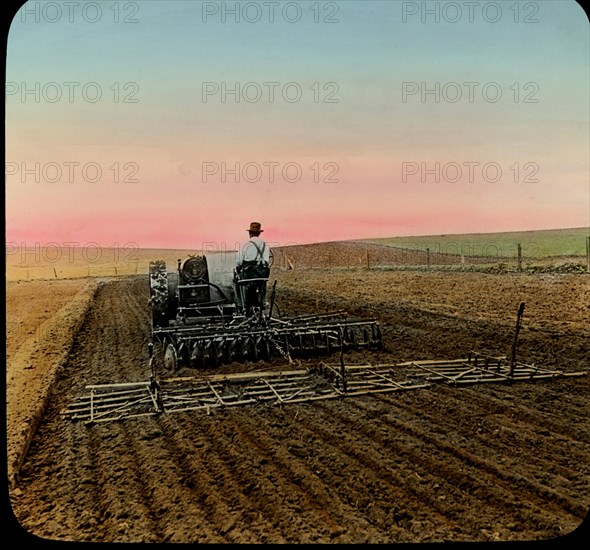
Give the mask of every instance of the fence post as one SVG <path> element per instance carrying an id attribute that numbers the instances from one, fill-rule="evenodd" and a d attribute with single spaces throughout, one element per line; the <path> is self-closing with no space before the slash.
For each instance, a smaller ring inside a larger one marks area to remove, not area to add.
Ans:
<path id="1" fill-rule="evenodd" d="M 519 332 L 521 327 L 523 312 L 524 312 L 525 304 L 526 303 L 522 302 L 519 307 L 517 315 L 517 319 L 513 343 L 511 352 L 510 375 L 511 379 L 514 375 L 514 369 L 516 365 L 516 351 Z"/>
<path id="2" fill-rule="evenodd" d="M 517 254 L 518 270 L 521 271 L 522 271 L 522 252 L 521 245 L 519 242 L 517 245 Z"/>
<path id="3" fill-rule="evenodd" d="M 427 266 L 427 270 L 430 270 L 430 250 L 427 246 L 426 251 L 426 256 Z"/>
<path id="4" fill-rule="evenodd" d="M 586 239 L 586 247 L 587 265 L 587 273 L 590 273 L 590 236 L 587 236 Z"/>

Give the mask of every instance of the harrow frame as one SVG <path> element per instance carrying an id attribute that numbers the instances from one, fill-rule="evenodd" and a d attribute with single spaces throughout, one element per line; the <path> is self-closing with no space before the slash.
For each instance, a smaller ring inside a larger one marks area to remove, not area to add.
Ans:
<path id="1" fill-rule="evenodd" d="M 90 393 L 80 397 L 68 406 L 62 413 L 64 417 L 89 424 L 170 413 L 200 411 L 210 414 L 213 410 L 252 405 L 285 405 L 322 400 L 425 389 L 439 383 L 454 386 L 471 384 L 528 382 L 566 377 L 586 376 L 586 371 L 572 372 L 543 368 L 519 362 L 507 362 L 506 358 L 473 351 L 465 359 L 447 360 L 411 361 L 397 364 L 357 365 L 344 365 L 342 352 L 339 364 L 321 362 L 312 368 L 280 371 L 264 371 L 234 374 L 169 378 L 160 380 L 153 375 L 149 381 L 85 386 Z"/>

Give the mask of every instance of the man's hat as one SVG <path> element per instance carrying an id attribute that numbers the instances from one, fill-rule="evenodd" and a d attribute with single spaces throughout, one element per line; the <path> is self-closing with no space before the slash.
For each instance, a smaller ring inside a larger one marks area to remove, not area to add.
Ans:
<path id="1" fill-rule="evenodd" d="M 265 230 L 261 229 L 261 224 L 257 222 L 251 222 L 250 227 L 247 231 L 252 232 L 262 232 Z"/>

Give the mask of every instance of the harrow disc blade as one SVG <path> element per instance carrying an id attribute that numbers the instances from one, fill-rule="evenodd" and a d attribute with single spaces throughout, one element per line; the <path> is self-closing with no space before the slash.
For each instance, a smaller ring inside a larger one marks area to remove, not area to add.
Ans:
<path id="1" fill-rule="evenodd" d="M 250 361 L 267 360 L 277 357 L 289 358 L 294 357 L 310 358 L 341 351 L 364 349 L 382 349 L 381 334 L 377 321 L 351 320 L 342 315 L 322 314 L 323 315 L 301 316 L 286 320 L 265 319 L 263 323 L 255 323 L 251 320 L 239 318 L 230 320 L 209 317 L 198 324 L 187 323 L 168 330 L 162 329 L 155 332 L 157 340 L 164 343 L 164 353 L 167 344 L 172 343 L 175 349 L 167 351 L 166 364 L 177 368 L 188 363 L 195 368 L 213 368 L 221 364 Z"/>
<path id="2" fill-rule="evenodd" d="M 229 364 L 231 361 L 230 344 L 225 338 L 219 343 L 217 351 L 219 362 L 222 364 Z"/>
<path id="3" fill-rule="evenodd" d="M 243 356 L 245 360 L 254 361 L 258 359 L 257 355 L 257 351 L 254 339 L 252 337 L 248 337 L 244 340 L 243 351 Z"/>
<path id="4" fill-rule="evenodd" d="M 309 355 L 314 357 L 318 355 L 318 350 L 316 342 L 316 338 L 314 333 L 311 333 L 308 338 L 309 343 L 308 345 L 308 349 Z"/>
<path id="5" fill-rule="evenodd" d="M 332 352 L 332 350 L 331 337 L 329 333 L 326 333 L 325 336 L 325 348 L 326 354 L 330 355 Z"/>
<path id="6" fill-rule="evenodd" d="M 173 344 L 168 344 L 165 351 L 164 359 L 164 363 L 167 370 L 171 372 L 177 372 L 178 368 L 178 362 L 176 350 Z"/>
<path id="7" fill-rule="evenodd" d="M 373 326 L 373 344 L 375 349 L 379 350 L 383 350 L 383 347 L 382 334 L 379 326 Z"/>
<path id="8" fill-rule="evenodd" d="M 229 347 L 230 357 L 230 361 L 242 362 L 244 357 L 243 346 L 241 339 L 236 338 L 230 343 Z"/>
<path id="9" fill-rule="evenodd" d="M 192 354 L 190 359 L 191 367 L 195 368 L 200 369 L 204 368 L 205 364 L 204 352 L 202 346 L 198 343 L 196 343 L 193 348 Z"/>
<path id="10" fill-rule="evenodd" d="M 266 361 L 270 359 L 270 349 L 269 340 L 262 336 L 257 339 L 256 343 L 257 355 L 259 359 Z"/>
<path id="11" fill-rule="evenodd" d="M 366 347 L 364 348 L 369 349 L 371 341 L 369 335 L 368 330 L 365 328 L 363 331 L 363 347 Z"/>
<path id="12" fill-rule="evenodd" d="M 214 342 L 210 340 L 206 344 L 204 348 L 204 362 L 206 367 L 210 367 L 212 368 L 217 366 L 218 362 L 218 357 L 217 350 L 216 346 Z"/>
<path id="13" fill-rule="evenodd" d="M 184 342 L 181 342 L 177 350 L 177 362 L 178 368 L 186 366 L 189 364 L 189 352 L 188 348 Z"/>
<path id="14" fill-rule="evenodd" d="M 355 334 L 353 329 L 349 328 L 346 332 L 344 345 L 348 344 L 348 347 L 355 350 L 357 349 L 356 340 Z"/>

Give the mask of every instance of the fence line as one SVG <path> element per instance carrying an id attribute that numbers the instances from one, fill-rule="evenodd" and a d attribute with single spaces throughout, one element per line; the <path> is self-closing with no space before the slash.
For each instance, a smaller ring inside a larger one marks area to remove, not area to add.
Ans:
<path id="1" fill-rule="evenodd" d="M 497 266 L 501 268 L 519 271 L 557 261 L 555 257 L 529 257 L 524 253 L 522 243 L 516 243 L 511 256 L 442 253 L 434 251 L 429 247 L 419 249 L 381 245 L 381 249 L 370 250 L 363 247 L 343 251 L 339 244 L 327 248 L 328 243 L 315 245 L 303 245 L 296 247 L 282 249 L 276 267 L 286 270 L 305 269 L 364 268 L 368 269 L 383 268 L 414 268 L 437 269 L 490 267 Z M 586 256 L 572 256 L 567 259 L 574 262 L 579 258 L 579 265 L 590 274 L 590 236 L 586 240 Z"/>

